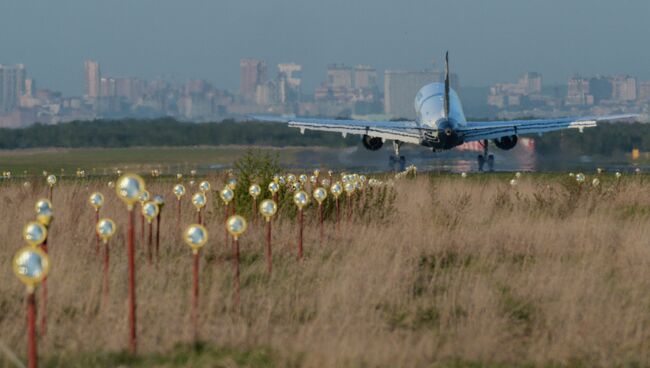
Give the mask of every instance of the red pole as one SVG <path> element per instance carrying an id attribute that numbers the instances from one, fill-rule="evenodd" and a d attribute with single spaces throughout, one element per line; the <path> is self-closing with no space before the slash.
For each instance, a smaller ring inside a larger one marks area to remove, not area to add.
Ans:
<path id="1" fill-rule="evenodd" d="M 100 254 L 99 253 L 100 243 L 100 239 L 99 234 L 95 231 L 96 247 L 96 255 Z M 99 210 L 95 210 L 95 229 L 96 229 L 97 224 L 99 221 Z"/>
<path id="2" fill-rule="evenodd" d="M 322 246 L 324 234 L 323 214 L 322 203 L 319 203 L 318 207 L 319 215 L 320 233 L 320 243 Z"/>
<path id="3" fill-rule="evenodd" d="M 181 229 L 180 228 L 181 210 L 181 202 L 179 197 L 177 200 L 177 228 Z"/>
<path id="4" fill-rule="evenodd" d="M 197 220 L 199 225 L 202 225 L 202 212 L 200 208 L 197 212 Z"/>
<path id="5" fill-rule="evenodd" d="M 193 256 L 193 288 L 192 313 L 192 320 L 194 332 L 194 340 L 197 341 L 198 339 L 198 317 L 199 295 L 199 260 L 200 262 L 199 253 L 198 249 Z"/>
<path id="6" fill-rule="evenodd" d="M 27 298 L 27 318 L 28 340 L 28 344 L 27 348 L 28 352 L 28 368 L 36 368 L 38 364 L 37 359 L 36 327 L 35 328 L 36 320 L 36 306 L 35 295 L 33 291 L 28 291 Z"/>
<path id="7" fill-rule="evenodd" d="M 254 196 L 253 198 L 252 205 L 253 203 L 252 210 L 252 218 L 253 226 L 257 225 L 256 224 L 257 212 L 256 198 Z"/>
<path id="8" fill-rule="evenodd" d="M 224 226 L 224 243 L 225 247 L 228 247 L 229 241 L 229 234 L 227 229 L 228 228 Z M 229 207 L 229 204 L 225 204 L 224 211 L 225 209 L 224 218 L 224 224 L 225 224 L 228 218 L 229 210 L 228 205 Z"/>
<path id="9" fill-rule="evenodd" d="M 240 270 L 239 257 L 240 259 L 239 243 L 237 238 L 233 238 L 233 264 L 234 270 L 233 287 L 234 291 L 233 300 L 233 304 L 235 307 L 239 307 L 240 301 Z"/>
<path id="10" fill-rule="evenodd" d="M 141 243 L 144 244 L 145 236 L 145 218 L 143 214 L 140 214 L 141 220 Z"/>
<path id="11" fill-rule="evenodd" d="M 109 260 L 110 256 L 109 249 L 109 245 L 107 241 L 104 245 L 104 253 L 103 276 L 103 292 L 104 300 L 103 304 L 106 306 L 108 300 L 109 288 Z"/>
<path id="12" fill-rule="evenodd" d="M 153 222 L 151 221 L 152 222 L 148 222 L 148 248 L 147 246 L 148 260 L 149 264 L 152 264 L 153 256 Z"/>
<path id="13" fill-rule="evenodd" d="M 135 247 L 134 243 L 135 239 L 135 215 L 132 208 L 129 211 L 128 240 L 128 264 L 129 290 L 128 294 L 129 300 L 129 346 L 131 354 L 135 355 L 137 351 L 136 322 L 136 300 L 135 277 Z"/>
<path id="14" fill-rule="evenodd" d="M 270 275 L 272 271 L 272 258 L 271 237 L 271 222 L 270 220 L 266 222 L 266 250 L 267 266 L 268 274 Z"/>
<path id="15" fill-rule="evenodd" d="M 335 198 L 336 206 L 336 226 L 337 232 L 338 232 L 340 224 L 340 210 L 339 197 L 337 197 Z"/>
<path id="16" fill-rule="evenodd" d="M 347 195 L 347 216 L 347 222 L 349 223 L 351 219 L 352 214 L 352 210 L 351 195 Z"/>
<path id="17" fill-rule="evenodd" d="M 157 216 L 156 233 L 156 243 L 155 254 L 156 262 L 158 261 L 159 257 L 160 237 L 160 227 L 161 217 L 161 213 L 159 212 Z"/>
<path id="18" fill-rule="evenodd" d="M 302 262 L 303 254 L 303 224 L 304 220 L 303 211 L 302 209 L 299 209 L 299 225 L 298 246 L 298 260 Z"/>
<path id="19" fill-rule="evenodd" d="M 49 187 L 49 191 L 48 198 L 51 203 L 53 203 L 53 185 L 50 185 Z"/>
<path id="20" fill-rule="evenodd" d="M 45 277 L 42 282 L 42 291 L 41 324 L 41 336 L 45 336 L 47 331 L 47 300 L 48 296 L 47 283 L 47 277 Z M 41 248 L 47 255 L 48 251 L 48 240 L 47 237 L 41 245 Z"/>

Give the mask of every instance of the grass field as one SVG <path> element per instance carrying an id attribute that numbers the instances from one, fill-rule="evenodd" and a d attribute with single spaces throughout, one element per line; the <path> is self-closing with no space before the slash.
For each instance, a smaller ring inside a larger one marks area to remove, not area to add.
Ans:
<path id="1" fill-rule="evenodd" d="M 336 231 L 329 211 L 324 244 L 319 244 L 313 205 L 306 213 L 305 258 L 301 264 L 295 258 L 297 226 L 285 208 L 274 225 L 274 273 L 266 276 L 262 230 L 253 226 L 242 238 L 242 289 L 240 309 L 231 306 L 231 251 L 223 244 L 222 211 L 214 191 L 206 218 L 211 237 L 201 261 L 200 345 L 193 348 L 190 324 L 191 261 L 189 248 L 180 242 L 175 222 L 170 180 L 149 179 L 148 190 L 165 194 L 169 202 L 163 213 L 161 256 L 157 265 L 147 264 L 138 226 L 138 332 L 140 356 L 134 358 L 123 352 L 127 346 L 125 230 L 125 208 L 105 185 L 108 178 L 91 181 L 64 181 L 54 192 L 55 217 L 49 238 L 52 269 L 48 283 L 48 335 L 40 340 L 40 355 L 46 367 L 520 367 L 633 367 L 650 366 L 650 206 L 649 177 L 625 176 L 618 181 L 610 174 L 601 176 L 600 187 L 579 186 L 565 174 L 524 174 L 515 187 L 510 185 L 511 174 L 471 174 L 466 180 L 457 175 L 423 175 L 394 182 L 395 200 L 378 201 L 377 193 L 369 190 L 358 200 L 352 221 Z M 22 243 L 21 226 L 33 218 L 33 202 L 47 193 L 40 177 L 30 188 L 24 188 L 20 179 L 0 185 L 2 210 L 0 248 L 0 341 L 21 358 L 25 356 L 24 288 L 11 272 L 10 259 Z M 96 189 L 105 193 L 107 203 L 101 214 L 116 220 L 119 232 L 112 241 L 110 299 L 106 307 L 101 304 L 101 260 L 95 253 L 92 209 L 87 203 L 87 196 Z M 195 213 L 186 195 L 182 203 L 184 225 L 194 220 Z M 222 188 L 222 176 L 209 176 L 214 189 Z M 0 356 L 0 367 L 12 367 L 8 359 Z"/>
<path id="2" fill-rule="evenodd" d="M 337 150 L 330 148 L 323 148 L 287 147 L 282 149 L 267 147 L 258 148 L 249 146 L 200 146 L 196 147 L 145 147 L 115 148 L 105 149 L 101 148 L 59 149 L 55 148 L 47 149 L 0 150 L 0 168 L 4 171 L 11 171 L 15 175 L 22 175 L 26 170 L 28 175 L 40 174 L 42 170 L 59 174 L 61 169 L 72 176 L 78 168 L 85 169 L 87 173 L 100 175 L 111 173 L 117 168 L 143 172 L 147 172 L 154 168 L 161 169 L 169 173 L 186 172 L 191 169 L 208 170 L 210 166 L 223 167 L 228 167 L 238 158 L 244 155 L 246 151 L 252 149 L 276 155 L 281 163 L 285 165 L 294 166 L 299 162 L 299 157 L 318 155 L 333 155 Z"/>

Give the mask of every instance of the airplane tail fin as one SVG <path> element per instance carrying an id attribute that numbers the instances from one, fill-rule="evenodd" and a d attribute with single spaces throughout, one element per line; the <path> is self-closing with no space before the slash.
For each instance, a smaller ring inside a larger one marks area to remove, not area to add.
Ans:
<path id="1" fill-rule="evenodd" d="M 445 118 L 449 118 L 450 102 L 450 84 L 449 61 L 449 53 L 447 50 L 445 57 L 445 77 L 444 84 L 445 82 L 444 103 L 444 114 Z"/>

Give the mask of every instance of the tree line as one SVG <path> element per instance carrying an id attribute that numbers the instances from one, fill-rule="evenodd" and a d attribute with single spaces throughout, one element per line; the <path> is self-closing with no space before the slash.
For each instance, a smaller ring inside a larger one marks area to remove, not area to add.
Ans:
<path id="1" fill-rule="evenodd" d="M 21 129 L 0 128 L 0 149 L 52 147 L 69 148 L 98 147 L 172 146 L 215 145 L 259 145 L 280 147 L 287 146 L 314 146 L 343 147 L 359 144 L 359 137 L 349 136 L 345 139 L 336 133 L 312 132 L 306 130 L 303 136 L 294 128 L 290 128 L 285 124 L 253 121 L 241 122 L 226 120 L 221 122 L 199 123 L 179 122 L 169 117 L 149 120 L 136 119 L 76 121 L 54 125 L 35 124 Z M 634 147 L 644 151 L 650 150 L 650 124 L 603 123 L 594 128 L 585 129 L 583 134 L 574 129 L 547 133 L 542 136 L 535 136 L 537 152 L 545 154 L 559 153 L 568 154 L 609 155 L 631 151 Z"/>

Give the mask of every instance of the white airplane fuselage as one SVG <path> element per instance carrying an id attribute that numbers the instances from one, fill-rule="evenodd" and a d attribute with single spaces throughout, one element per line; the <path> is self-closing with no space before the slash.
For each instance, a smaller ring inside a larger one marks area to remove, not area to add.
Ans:
<path id="1" fill-rule="evenodd" d="M 416 113 L 416 121 L 421 127 L 431 131 L 429 132 L 425 131 L 421 144 L 428 147 L 432 147 L 436 149 L 449 149 L 454 147 L 463 143 L 461 138 L 455 133 L 458 128 L 467 124 L 460 99 L 454 90 L 450 88 L 449 99 L 449 116 L 445 116 L 444 100 L 445 86 L 443 83 L 431 83 L 421 88 L 416 95 L 414 105 Z"/>

